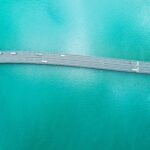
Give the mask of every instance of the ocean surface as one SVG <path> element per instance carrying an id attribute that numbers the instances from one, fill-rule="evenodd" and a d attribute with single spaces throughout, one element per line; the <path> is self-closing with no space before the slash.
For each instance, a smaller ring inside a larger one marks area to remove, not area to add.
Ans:
<path id="1" fill-rule="evenodd" d="M 150 150 L 150 75 L 126 73 L 78 68 L 34 65 L 13 65 L 4 64 L 0 66 L 0 150 Z M 150 61 L 150 0 L 51 0 L 0 0 L 0 50 L 21 50 L 59 52 L 96 56 L 131 59 Z"/>

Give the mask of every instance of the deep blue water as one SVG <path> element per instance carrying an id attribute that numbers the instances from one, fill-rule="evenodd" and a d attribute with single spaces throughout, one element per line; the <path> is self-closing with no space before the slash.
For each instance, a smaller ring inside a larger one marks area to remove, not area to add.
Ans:
<path id="1" fill-rule="evenodd" d="M 78 68 L 30 65 L 0 65 L 0 150 L 150 150 L 150 75 L 113 72 L 111 71 L 102 71 Z M 74 54 L 81 54 L 93 56 L 101 56 L 119 58 L 134 59 L 150 61 L 150 0 L 77 0 L 73 1 L 67 0 L 29 0 L 0 0 L 0 49 L 5 50 L 21 50 L 62 52 Z"/>

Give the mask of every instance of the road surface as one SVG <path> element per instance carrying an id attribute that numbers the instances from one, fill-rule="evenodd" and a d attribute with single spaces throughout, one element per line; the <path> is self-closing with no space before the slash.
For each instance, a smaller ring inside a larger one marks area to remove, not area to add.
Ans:
<path id="1" fill-rule="evenodd" d="M 35 64 L 54 65 L 65 66 L 78 67 L 82 67 L 87 68 L 104 70 L 119 71 L 135 73 L 143 73 L 150 74 L 150 62 L 138 61 L 133 60 L 117 59 L 111 58 L 95 57 L 78 55 L 64 54 L 59 53 L 41 52 L 37 52 L 19 51 L 1 51 L 0 54 L 0 64 L 9 64 L 13 63 L 18 64 Z"/>

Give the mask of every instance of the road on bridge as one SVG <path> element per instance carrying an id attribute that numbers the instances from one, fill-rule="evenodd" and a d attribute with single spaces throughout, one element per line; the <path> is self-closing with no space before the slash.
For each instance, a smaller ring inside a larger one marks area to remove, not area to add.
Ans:
<path id="1" fill-rule="evenodd" d="M 107 58 L 99 57 L 84 56 L 80 55 L 64 54 L 60 53 L 40 52 L 18 51 L 1 51 L 0 54 L 0 63 L 3 64 L 9 64 L 13 63 L 18 64 L 38 64 L 53 65 L 66 66 L 77 67 L 81 67 L 95 69 L 110 70 L 115 71 L 119 71 L 135 73 L 143 73 L 150 74 L 150 62 L 139 61 L 122 59 Z"/>

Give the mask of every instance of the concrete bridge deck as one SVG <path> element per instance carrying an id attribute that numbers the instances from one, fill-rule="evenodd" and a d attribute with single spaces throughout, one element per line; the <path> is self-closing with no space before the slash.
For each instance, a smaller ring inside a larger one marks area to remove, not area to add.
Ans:
<path id="1" fill-rule="evenodd" d="M 135 73 L 143 73 L 150 74 L 150 62 L 139 61 L 122 59 L 107 58 L 99 57 L 84 56 L 80 55 L 63 54 L 59 53 L 41 52 L 18 51 L 17 51 L 1 51 L 0 54 L 0 64 L 9 64 L 13 63 L 18 64 L 38 64 L 53 65 L 66 66 L 77 67 L 81 67 L 95 69 L 110 70 L 115 71 L 119 71 Z"/>

